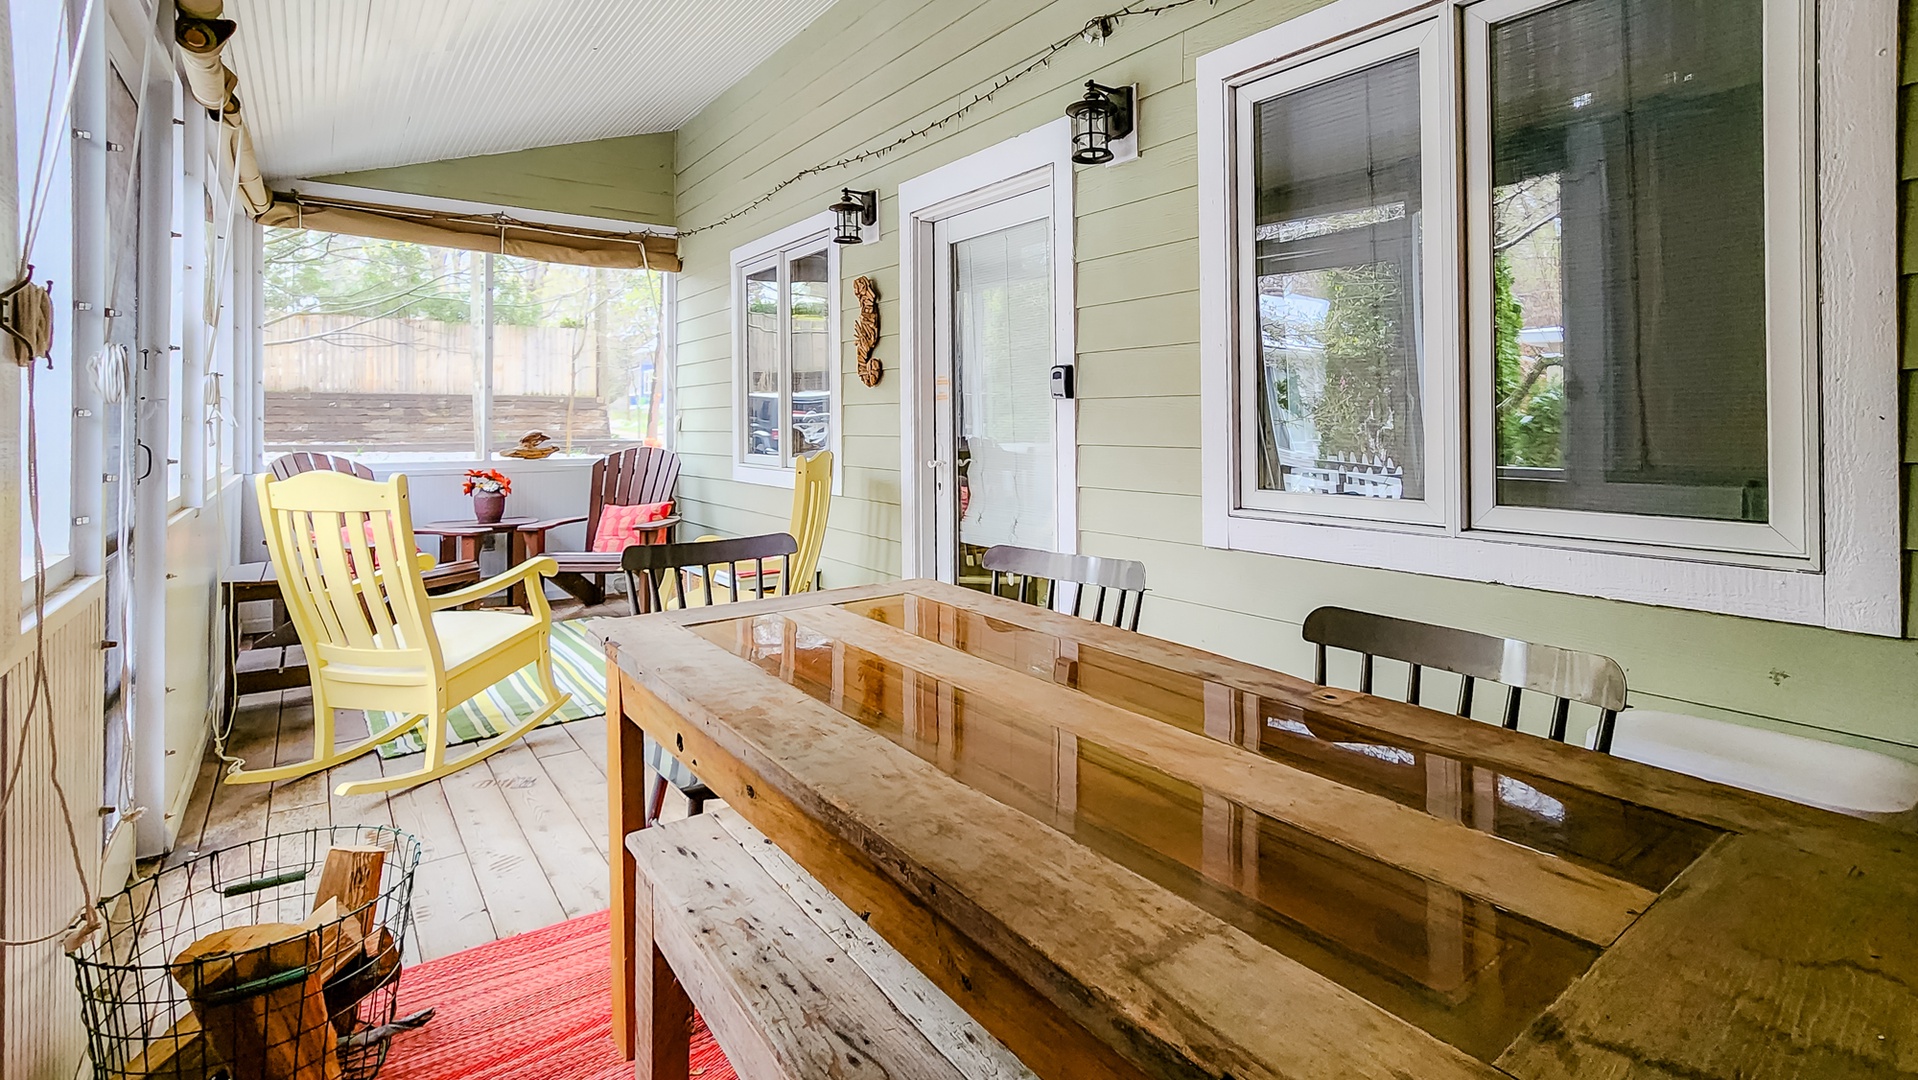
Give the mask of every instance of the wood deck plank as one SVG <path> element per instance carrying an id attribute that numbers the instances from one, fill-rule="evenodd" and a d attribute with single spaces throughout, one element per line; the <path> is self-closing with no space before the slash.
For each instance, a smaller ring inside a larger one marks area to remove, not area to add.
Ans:
<path id="1" fill-rule="evenodd" d="M 551 884 L 546 880 L 537 856 L 489 769 L 482 764 L 449 775 L 437 782 L 458 827 L 458 832 L 496 931 L 503 937 L 563 922 L 566 914 Z"/>
<path id="2" fill-rule="evenodd" d="M 485 762 L 520 829 L 530 845 L 547 881 L 568 918 L 609 908 L 609 868 L 604 854 L 593 839 L 594 833 L 605 833 L 603 828 L 589 830 L 544 767 L 538 755 L 523 745 L 510 745 Z"/>
<path id="3" fill-rule="evenodd" d="M 583 752 L 576 750 L 570 753 L 541 758 L 541 763 L 578 820 L 591 836 L 603 861 L 609 856 L 606 826 L 609 810 L 609 798 L 603 775 Z M 605 867 L 601 867 L 603 884 Z"/>

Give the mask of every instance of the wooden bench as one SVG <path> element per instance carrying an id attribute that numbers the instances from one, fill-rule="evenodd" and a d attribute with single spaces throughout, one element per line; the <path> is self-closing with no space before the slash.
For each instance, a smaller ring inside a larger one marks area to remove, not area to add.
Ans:
<path id="1" fill-rule="evenodd" d="M 639 1078 L 682 1080 L 687 1077 L 690 1012 L 695 1005 L 742 1080 L 897 1077 L 917 1080 L 1034 1080 L 1024 1065 L 814 879 L 731 810 L 721 810 L 631 833 L 626 842 L 637 862 L 638 1014 Z"/>

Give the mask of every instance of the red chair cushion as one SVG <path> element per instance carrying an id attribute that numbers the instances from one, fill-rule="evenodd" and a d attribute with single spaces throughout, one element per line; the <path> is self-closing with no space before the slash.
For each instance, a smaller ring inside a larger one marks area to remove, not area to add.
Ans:
<path id="1" fill-rule="evenodd" d="M 627 506 L 607 505 L 603 507 L 595 535 L 591 544 L 591 551 L 615 553 L 623 551 L 627 547 L 647 543 L 650 535 L 659 532 L 657 528 L 647 528 L 648 524 L 665 520 L 670 514 L 672 503 L 668 501 Z"/>

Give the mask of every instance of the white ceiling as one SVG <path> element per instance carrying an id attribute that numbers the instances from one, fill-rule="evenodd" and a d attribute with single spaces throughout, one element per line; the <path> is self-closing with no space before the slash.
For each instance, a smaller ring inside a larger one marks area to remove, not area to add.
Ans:
<path id="1" fill-rule="evenodd" d="M 240 25 L 228 52 L 264 173 L 273 181 L 676 129 L 830 6 L 833 0 L 227 0 L 224 13 Z"/>

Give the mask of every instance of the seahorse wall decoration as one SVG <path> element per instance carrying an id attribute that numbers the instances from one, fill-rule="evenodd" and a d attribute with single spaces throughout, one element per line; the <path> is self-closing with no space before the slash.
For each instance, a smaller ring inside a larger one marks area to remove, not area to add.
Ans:
<path id="1" fill-rule="evenodd" d="M 855 329 L 857 372 L 863 384 L 871 388 L 879 383 L 884 373 L 884 364 L 872 355 L 879 338 L 880 329 L 877 288 L 872 278 L 861 275 L 852 285 L 860 306 L 860 316 Z"/>

